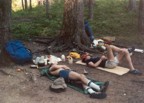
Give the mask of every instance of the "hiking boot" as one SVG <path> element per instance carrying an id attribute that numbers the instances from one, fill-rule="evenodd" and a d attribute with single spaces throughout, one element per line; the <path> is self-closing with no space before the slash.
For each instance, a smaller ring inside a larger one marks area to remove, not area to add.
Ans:
<path id="1" fill-rule="evenodd" d="M 128 48 L 128 52 L 130 53 L 130 57 L 132 55 L 135 49 L 135 47 L 131 47 L 133 48 Z"/>
<path id="2" fill-rule="evenodd" d="M 142 75 L 142 72 L 136 69 L 134 70 L 129 71 L 129 73 L 137 75 Z"/>
<path id="3" fill-rule="evenodd" d="M 109 81 L 107 81 L 99 88 L 101 88 L 101 92 L 105 92 L 104 93 L 106 92 L 109 85 Z"/>
<path id="4" fill-rule="evenodd" d="M 105 97 L 108 96 L 104 93 L 92 93 L 91 95 L 90 93 L 90 98 L 101 99 L 107 98 Z"/>

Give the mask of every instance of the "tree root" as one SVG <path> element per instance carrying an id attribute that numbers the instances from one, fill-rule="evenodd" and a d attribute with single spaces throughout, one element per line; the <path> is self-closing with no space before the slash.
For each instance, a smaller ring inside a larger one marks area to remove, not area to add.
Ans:
<path id="1" fill-rule="evenodd" d="M 95 49 L 91 48 L 89 47 L 91 46 L 86 46 L 88 45 L 82 43 L 80 39 L 80 37 L 79 37 L 75 40 L 73 42 L 69 42 L 69 40 L 65 41 L 64 41 L 63 37 L 59 36 L 52 38 L 37 38 L 36 36 L 35 41 L 35 42 L 45 44 L 51 48 L 47 48 L 51 51 L 49 52 L 60 52 L 74 49 L 74 48 L 80 51 L 86 52 L 97 53 L 102 54 L 102 53 Z"/>

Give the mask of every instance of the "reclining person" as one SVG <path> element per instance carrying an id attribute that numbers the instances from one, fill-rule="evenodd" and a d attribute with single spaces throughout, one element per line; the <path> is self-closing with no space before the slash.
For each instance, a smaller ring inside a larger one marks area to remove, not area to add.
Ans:
<path id="1" fill-rule="evenodd" d="M 66 81 L 73 80 L 73 81 L 77 81 L 77 80 L 81 82 L 84 89 L 87 90 L 90 95 L 91 98 L 95 98 L 102 99 L 106 97 L 106 94 L 105 93 L 108 86 L 109 82 L 105 82 L 103 86 L 101 86 L 97 85 L 90 80 L 85 77 L 85 75 L 77 73 L 77 72 L 71 70 L 68 66 L 64 65 L 51 64 L 53 65 L 51 67 L 50 65 L 49 72 L 51 75 L 63 77 Z"/>
<path id="2" fill-rule="evenodd" d="M 111 45 L 105 44 L 105 46 L 107 49 L 107 57 L 103 55 L 100 57 L 92 57 L 88 54 L 90 53 L 86 53 L 82 54 L 81 59 L 83 60 L 81 61 L 87 64 L 87 65 L 95 68 L 96 67 L 101 67 L 105 68 L 105 67 L 110 69 L 114 68 L 121 62 L 124 57 L 125 57 L 129 67 L 130 71 L 130 73 L 134 74 L 138 74 L 139 75 L 143 73 L 138 70 L 134 68 L 131 58 L 130 54 L 128 50 L 129 49 L 124 48 L 120 48 L 113 45 Z M 115 52 L 119 53 L 115 56 L 114 57 L 114 52 Z"/>

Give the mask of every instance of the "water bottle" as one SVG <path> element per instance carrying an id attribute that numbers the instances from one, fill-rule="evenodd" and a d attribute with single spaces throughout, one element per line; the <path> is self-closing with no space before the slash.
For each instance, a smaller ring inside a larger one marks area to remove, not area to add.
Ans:
<path id="1" fill-rule="evenodd" d="M 73 64 L 73 59 L 70 55 L 70 57 L 68 57 L 68 62 L 69 64 Z"/>
<path id="2" fill-rule="evenodd" d="M 62 54 L 61 57 L 62 61 L 65 61 L 66 59 L 64 54 Z"/>

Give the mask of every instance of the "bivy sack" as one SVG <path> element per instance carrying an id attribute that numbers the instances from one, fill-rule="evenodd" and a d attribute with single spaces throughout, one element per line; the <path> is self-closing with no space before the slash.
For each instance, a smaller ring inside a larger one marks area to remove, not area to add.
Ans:
<path id="1" fill-rule="evenodd" d="M 32 59 L 32 52 L 27 48 L 26 47 L 21 41 L 17 40 L 11 40 L 6 43 L 4 48 L 6 52 L 12 60 L 13 61 L 17 64 L 24 64 L 31 61 Z"/>

